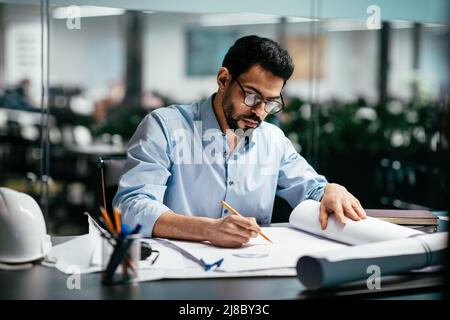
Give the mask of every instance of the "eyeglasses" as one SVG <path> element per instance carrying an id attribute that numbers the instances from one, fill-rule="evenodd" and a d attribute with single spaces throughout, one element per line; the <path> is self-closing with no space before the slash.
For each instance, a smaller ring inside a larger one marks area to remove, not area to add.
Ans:
<path id="1" fill-rule="evenodd" d="M 281 102 L 276 100 L 271 100 L 263 99 L 260 95 L 256 93 L 252 93 L 245 91 L 245 90 L 237 78 L 236 77 L 236 81 L 241 89 L 245 96 L 244 100 L 244 104 L 249 107 L 253 107 L 260 104 L 260 103 L 264 102 L 264 109 L 266 113 L 270 114 L 274 114 L 279 112 L 283 109 L 284 105 L 284 101 L 281 92 L 280 94 Z"/>

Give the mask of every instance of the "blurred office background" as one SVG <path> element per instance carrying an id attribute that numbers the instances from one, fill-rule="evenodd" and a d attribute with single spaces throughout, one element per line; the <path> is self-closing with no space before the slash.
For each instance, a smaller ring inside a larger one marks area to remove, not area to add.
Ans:
<path id="1" fill-rule="evenodd" d="M 450 167 L 449 144 L 443 133 L 449 126 L 449 38 L 448 7 L 446 1 L 344 1 L 338 6 L 332 1 L 232 1 L 220 4 L 203 1 L 92 1 L 57 1 L 6 1 L 0 0 L 0 185 L 29 193 L 42 205 L 51 235 L 65 235 L 86 232 L 87 228 L 84 211 L 96 213 L 100 204 L 97 158 L 103 155 L 120 156 L 125 154 L 127 142 L 142 118 L 152 110 L 174 103 L 187 103 L 207 97 L 216 90 L 215 76 L 226 51 L 239 36 L 255 34 L 277 40 L 290 51 L 296 66 L 293 76 L 284 89 L 286 110 L 268 120 L 282 128 L 298 150 L 316 169 L 330 180 L 344 185 L 360 200 L 365 208 L 388 208 L 446 210 L 450 187 L 448 181 Z M 289 207 L 277 199 L 273 222 L 286 221 Z"/>

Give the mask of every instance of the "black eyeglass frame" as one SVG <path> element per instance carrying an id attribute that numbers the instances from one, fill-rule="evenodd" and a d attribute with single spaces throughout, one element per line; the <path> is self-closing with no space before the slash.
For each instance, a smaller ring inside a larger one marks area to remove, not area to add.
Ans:
<path id="1" fill-rule="evenodd" d="M 245 90 L 240 82 L 237 78 L 234 78 L 242 91 L 245 97 L 244 100 L 244 104 L 248 107 L 254 107 L 262 102 L 264 102 L 264 109 L 267 114 L 275 114 L 283 110 L 285 107 L 284 99 L 283 98 L 282 93 L 280 93 L 281 103 L 279 101 L 263 99 L 260 94 L 256 93 L 250 93 Z M 268 103 L 276 103 L 280 105 L 280 107 L 277 111 L 273 112 L 272 111 L 268 112 L 266 108 L 267 108 Z M 256 97 L 254 100 L 258 102 L 254 104 L 250 104 L 246 101 L 248 97 L 252 95 Z"/>

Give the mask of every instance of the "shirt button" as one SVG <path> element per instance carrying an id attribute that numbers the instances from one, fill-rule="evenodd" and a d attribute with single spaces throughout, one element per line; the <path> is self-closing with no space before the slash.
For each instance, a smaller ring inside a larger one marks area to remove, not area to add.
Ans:
<path id="1" fill-rule="evenodd" d="M 229 184 L 231 186 L 235 183 L 233 181 L 229 181 L 228 185 Z"/>
<path id="2" fill-rule="evenodd" d="M 227 208 L 226 210 L 225 208 L 224 213 L 227 214 L 228 212 Z"/>

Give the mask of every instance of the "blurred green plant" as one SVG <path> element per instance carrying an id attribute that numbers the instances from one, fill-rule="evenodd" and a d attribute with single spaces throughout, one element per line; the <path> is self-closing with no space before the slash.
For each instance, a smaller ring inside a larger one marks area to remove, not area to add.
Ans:
<path id="1" fill-rule="evenodd" d="M 91 126 L 93 136 L 97 137 L 106 133 L 112 135 L 117 134 L 121 136 L 124 141 L 129 141 L 131 137 L 132 137 L 138 126 L 145 116 L 153 110 L 157 108 L 171 105 L 175 102 L 171 98 L 156 91 L 149 91 L 144 94 L 143 102 L 142 105 L 137 106 L 136 104 L 126 103 L 122 102 L 122 103 L 108 110 L 106 119 L 100 123 L 97 123 Z"/>
<path id="2" fill-rule="evenodd" d="M 93 136 L 97 137 L 101 135 L 106 133 L 111 134 L 117 134 L 121 136 L 126 142 L 131 138 L 140 122 L 144 118 L 147 113 L 144 109 L 128 108 L 126 106 L 115 108 L 115 109 L 108 113 L 108 118 L 105 122 L 92 126 L 92 130 Z"/>
<path id="3" fill-rule="evenodd" d="M 320 104 L 313 107 L 298 98 L 291 98 L 287 104 L 284 111 L 276 116 L 269 119 L 270 122 L 276 123 L 295 144 L 303 148 L 308 145 L 308 135 L 315 130 L 319 130 L 316 134 L 319 140 L 319 150 L 321 154 L 340 154 L 352 152 L 371 154 L 380 154 L 392 152 L 411 153 L 436 151 L 439 146 L 439 132 L 442 125 L 440 120 L 442 111 L 437 102 L 423 100 L 407 103 L 397 100 L 393 100 L 384 105 L 369 105 L 363 100 L 347 103 L 332 101 Z M 318 128 L 314 127 L 318 121 Z"/>

